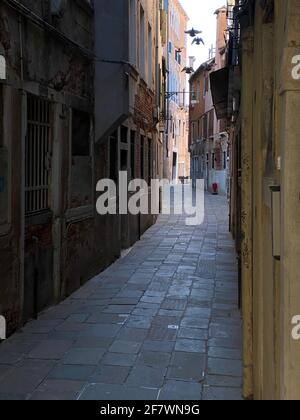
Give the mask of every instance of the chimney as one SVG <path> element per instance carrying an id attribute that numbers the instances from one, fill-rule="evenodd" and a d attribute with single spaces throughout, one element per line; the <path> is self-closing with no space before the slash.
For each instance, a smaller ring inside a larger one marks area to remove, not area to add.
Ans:
<path id="1" fill-rule="evenodd" d="M 189 67 L 194 68 L 194 64 L 196 60 L 195 56 L 190 56 L 189 59 Z"/>
<path id="2" fill-rule="evenodd" d="M 226 40 L 227 18 L 227 7 L 224 6 L 218 9 L 217 9 L 215 13 L 217 17 L 217 29 L 216 50 L 216 60 L 217 68 L 219 68 L 223 67 L 224 56 L 221 55 L 222 51 L 226 45 Z"/>

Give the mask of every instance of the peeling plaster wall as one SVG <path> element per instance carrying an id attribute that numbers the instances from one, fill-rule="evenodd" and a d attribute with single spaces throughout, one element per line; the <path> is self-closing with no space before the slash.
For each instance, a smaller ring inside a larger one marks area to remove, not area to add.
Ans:
<path id="1" fill-rule="evenodd" d="M 94 207 L 94 194 L 88 193 L 78 194 L 76 220 L 69 216 L 71 187 L 70 174 L 72 166 L 78 167 L 78 161 L 71 158 L 71 118 L 72 108 L 90 113 L 93 122 L 93 83 L 94 65 L 87 51 L 93 51 L 94 33 L 93 9 L 79 1 L 69 2 L 64 14 L 59 17 L 51 17 L 47 10 L 41 10 L 42 2 L 30 1 L 20 2 L 52 26 L 48 30 L 36 16 L 26 17 L 2 2 L 0 6 L 0 51 L 4 54 L 7 61 L 7 87 L 4 81 L 3 93 L 5 114 L 4 123 L 4 133 L 5 143 L 11 153 L 8 157 L 8 172 L 11 177 L 11 187 L 7 198 L 10 210 L 10 224 L 5 231 L 0 230 L 0 263 L 1 269 L 0 300 L 0 312 L 7 317 L 9 334 L 34 314 L 34 292 L 35 272 L 38 271 L 38 310 L 59 300 L 75 289 L 108 264 L 116 255 L 113 247 L 107 251 L 104 243 L 96 243 L 96 237 L 102 237 L 102 229 L 110 229 L 102 223 L 96 226 Z M 51 141 L 53 145 L 51 161 L 52 174 L 51 181 L 51 203 L 49 211 L 45 215 L 24 217 L 24 209 L 22 201 L 24 149 L 21 148 L 26 134 L 27 126 L 26 99 L 29 94 L 33 94 L 51 102 L 51 111 L 53 124 Z M 86 190 L 88 181 L 90 181 L 89 191 L 94 191 L 94 164 L 102 165 L 99 154 L 95 159 L 91 156 L 88 173 L 84 182 L 78 177 L 73 182 L 77 191 Z M 87 215 L 80 207 L 86 206 L 86 194 L 91 208 Z M 91 130 L 91 144 L 93 144 L 93 130 Z M 33 239 L 37 238 L 38 246 Z"/>
<path id="2" fill-rule="evenodd" d="M 300 33 L 299 26 L 300 0 L 278 0 L 264 2 L 255 1 L 254 23 L 246 27 L 242 27 L 241 40 L 241 108 L 233 133 L 234 144 L 237 148 L 233 155 L 237 162 L 239 158 L 239 147 L 241 147 L 241 168 L 234 167 L 234 180 L 241 188 L 240 192 L 235 192 L 234 203 L 241 199 L 241 210 L 231 207 L 234 215 L 238 214 L 235 224 L 237 228 L 237 241 L 241 246 L 241 267 L 244 350 L 243 354 L 244 370 L 244 395 L 246 399 L 267 400 L 300 400 L 300 372 L 299 341 L 292 339 L 292 318 L 300 312 L 299 268 L 298 263 L 300 252 L 299 233 L 300 229 L 299 206 L 299 131 L 300 83 L 292 77 L 292 57 L 300 52 Z M 271 191 L 270 186 L 281 187 L 280 231 L 280 260 L 273 255 L 273 228 Z M 238 138 L 241 132 L 240 146 Z"/>
<path id="3" fill-rule="evenodd" d="M 156 149 L 159 139 L 154 112 L 156 105 L 154 89 L 156 82 L 156 61 L 153 56 L 153 86 L 148 86 L 134 70 L 129 80 L 130 86 L 125 86 L 128 80 L 123 67 L 113 74 L 113 83 L 109 85 L 101 77 L 108 73 L 95 73 L 94 49 L 95 45 L 94 18 L 100 28 L 100 21 L 88 3 L 82 0 L 67 1 L 67 8 L 58 16 L 50 16 L 47 2 L 24 0 L 22 4 L 35 14 L 22 15 L 2 1 L 0 5 L 0 53 L 5 55 L 8 66 L 8 80 L 4 84 L 5 114 L 10 117 L 5 119 L 5 140 L 14 157 L 8 155 L 8 166 L 11 177 L 11 188 L 8 197 L 10 211 L 10 225 L 6 231 L 0 230 L 0 265 L 2 270 L 0 288 L 0 314 L 4 314 L 8 321 L 8 333 L 12 332 L 34 315 L 34 289 L 37 276 L 38 292 L 37 311 L 68 296 L 89 279 L 107 267 L 119 257 L 124 244 L 130 246 L 156 221 L 154 216 L 128 217 L 126 221 L 127 237 L 122 242 L 122 219 L 118 216 L 107 216 L 101 217 L 96 214 L 96 182 L 109 176 L 109 151 L 107 137 L 99 143 L 100 134 L 95 136 L 95 128 L 99 122 L 99 116 L 113 109 L 108 100 L 123 102 L 127 106 L 125 115 L 122 110 L 115 123 L 108 114 L 98 132 L 114 131 L 123 123 L 136 130 L 138 139 L 136 147 L 136 171 L 140 170 L 140 135 L 153 139 L 153 154 Z M 24 157 L 27 129 L 27 99 L 30 94 L 51 102 L 51 131 L 52 153 L 49 160 L 51 170 L 50 207 L 48 211 L 24 217 Z M 90 134 L 84 136 L 83 141 L 89 140 L 89 154 L 76 155 L 72 141 L 74 110 L 90 115 Z M 151 0 L 144 0 L 143 4 L 152 27 L 153 47 L 156 39 L 157 5 Z M 124 51 L 115 50 L 111 42 L 103 42 L 103 38 L 96 49 L 97 58 L 107 51 L 102 49 L 103 45 L 119 59 L 126 59 L 128 55 L 127 46 Z M 103 95 L 107 86 L 108 90 L 101 106 L 94 99 L 94 93 Z M 97 9 L 102 17 L 115 2 L 103 2 L 105 10 Z M 126 30 L 128 23 L 127 16 L 123 12 L 122 17 Z M 121 91 L 117 86 L 121 74 Z M 107 121 L 113 121 L 113 126 L 106 126 Z M 118 154 L 115 161 L 120 164 Z M 107 55 L 103 58 L 115 58 Z M 97 0 L 96 7 L 101 3 Z"/>

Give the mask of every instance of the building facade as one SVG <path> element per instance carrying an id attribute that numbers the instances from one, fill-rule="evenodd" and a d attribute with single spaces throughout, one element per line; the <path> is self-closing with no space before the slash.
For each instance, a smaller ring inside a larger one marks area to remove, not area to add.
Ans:
<path id="1" fill-rule="evenodd" d="M 57 9 L 52 2 L 24 1 L 20 2 L 12 1 L 2 1 L 0 7 L 0 54 L 4 57 L 6 69 L 5 78 L 1 80 L 1 140 L 0 144 L 1 164 L 1 185 L 0 265 L 2 270 L 1 279 L 0 310 L 7 320 L 9 333 L 34 316 L 40 310 L 76 289 L 87 277 L 95 272 L 95 257 L 93 249 L 94 213 L 94 165 L 93 146 L 94 142 L 93 117 L 93 52 L 94 20 L 93 9 L 88 2 L 80 3 L 76 2 L 62 3 Z M 83 262 L 81 267 L 78 263 L 79 255 Z"/>
<path id="2" fill-rule="evenodd" d="M 187 82 L 186 78 L 186 74 L 183 70 L 187 64 L 187 38 L 185 34 L 189 18 L 178 0 L 168 0 L 166 4 L 168 8 L 168 42 L 166 46 L 166 52 L 168 72 L 167 95 L 167 123 L 165 139 L 164 158 L 164 178 L 177 182 L 181 178 L 189 177 L 190 173 L 190 165 L 188 149 L 188 111 L 187 104 L 188 98 L 186 86 Z"/>
<path id="3" fill-rule="evenodd" d="M 164 72 L 162 48 L 163 28 L 161 21 L 162 8 L 159 1 L 121 1 L 116 8 L 114 2 L 98 1 L 24 1 L 5 0 L 0 3 L 0 259 L 1 272 L 0 297 L 0 312 L 7 320 L 9 334 L 46 307 L 65 298 L 119 257 L 122 249 L 130 247 L 155 220 L 155 216 L 105 215 L 101 217 L 96 211 L 96 203 L 100 193 L 96 187 L 99 179 L 108 178 L 115 180 L 120 191 L 119 171 L 127 172 L 129 180 L 140 177 L 148 181 L 153 177 L 162 177 L 163 141 L 161 110 L 164 106 Z"/>
<path id="4" fill-rule="evenodd" d="M 119 187 L 119 171 L 127 172 L 129 181 L 137 178 L 145 180 L 150 187 L 151 179 L 161 179 L 163 172 L 163 141 L 165 105 L 164 101 L 165 93 L 166 68 L 163 58 L 163 42 L 165 42 L 167 27 L 164 20 L 165 12 L 162 2 L 158 0 L 135 0 L 109 3 L 104 0 L 95 1 L 96 28 L 95 45 L 97 60 L 95 70 L 95 125 L 96 147 L 100 149 L 108 163 L 105 169 L 102 164 L 103 173 L 99 174 L 98 179 L 105 177 L 115 180 Z M 154 215 L 125 216 L 115 223 L 120 232 L 122 240 L 122 248 L 128 249 L 155 220 Z M 102 43 L 108 33 L 111 37 L 111 42 Z"/>
<path id="5" fill-rule="evenodd" d="M 191 158 L 191 175 L 194 186 L 197 179 L 204 179 L 206 189 L 212 192 L 212 185 L 217 184 L 219 193 L 223 194 L 227 194 L 228 190 L 229 150 L 228 135 L 226 129 L 226 119 L 218 120 L 216 114 L 213 103 L 210 79 L 211 74 L 215 73 L 225 66 L 227 15 L 227 7 L 222 7 L 215 12 L 217 20 L 216 54 L 198 68 L 190 79 L 190 136 L 189 143 Z"/>
<path id="6" fill-rule="evenodd" d="M 300 39 L 300 0 L 277 1 L 229 2 L 229 15 L 228 72 L 224 72 L 222 86 L 228 86 L 227 95 L 223 88 L 223 101 L 216 101 L 216 107 L 221 114 L 227 107 L 232 145 L 231 228 L 236 241 L 240 264 L 241 303 L 243 315 L 243 327 L 244 349 L 243 353 L 244 373 L 244 397 L 249 398 L 271 400 L 300 400 L 300 342 L 293 332 L 297 325 L 300 303 L 300 288 L 298 262 L 300 253 L 299 170 L 298 160 L 300 155 L 299 142 L 300 123 L 298 113 L 300 106 L 300 80 L 299 69 Z"/>

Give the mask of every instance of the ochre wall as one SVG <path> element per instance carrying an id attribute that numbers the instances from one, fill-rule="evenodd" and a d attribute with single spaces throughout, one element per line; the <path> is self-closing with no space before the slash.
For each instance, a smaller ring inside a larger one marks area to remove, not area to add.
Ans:
<path id="1" fill-rule="evenodd" d="M 300 216 L 299 207 L 300 185 L 300 170 L 299 166 L 300 148 L 299 140 L 300 126 L 299 112 L 300 106 L 300 81 L 292 80 L 292 57 L 300 54 L 300 0 L 275 1 L 274 19 L 267 19 L 259 1 L 256 1 L 254 25 L 242 30 L 241 49 L 242 54 L 241 107 L 239 122 L 236 126 L 237 131 L 240 123 L 242 128 L 242 185 L 241 234 L 242 242 L 241 257 L 244 336 L 244 397 L 249 398 L 271 400 L 281 400 L 300 399 L 300 342 L 292 339 L 292 317 L 300 313 L 300 288 L 298 264 L 300 253 Z M 271 190 L 272 185 L 281 186 L 281 260 L 274 259 L 272 241 L 273 236 Z"/>

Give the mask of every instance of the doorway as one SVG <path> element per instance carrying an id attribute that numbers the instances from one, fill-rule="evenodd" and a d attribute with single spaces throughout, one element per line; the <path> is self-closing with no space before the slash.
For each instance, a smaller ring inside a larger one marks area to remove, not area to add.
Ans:
<path id="1" fill-rule="evenodd" d="M 175 180 L 177 179 L 177 153 L 174 152 L 173 155 L 172 172 L 172 179 Z"/>
<path id="2" fill-rule="evenodd" d="M 25 322 L 37 316 L 38 313 L 53 302 L 54 297 L 53 274 L 53 251 L 51 197 L 51 172 L 53 119 L 51 102 L 32 95 L 28 95 L 27 102 L 27 131 L 25 149 L 25 248 L 24 292 L 23 321 Z"/>

